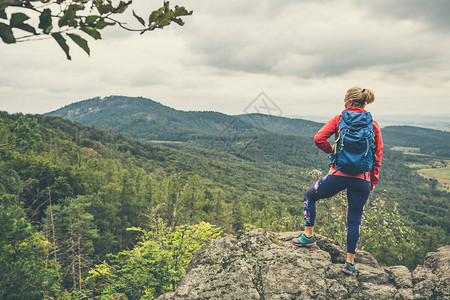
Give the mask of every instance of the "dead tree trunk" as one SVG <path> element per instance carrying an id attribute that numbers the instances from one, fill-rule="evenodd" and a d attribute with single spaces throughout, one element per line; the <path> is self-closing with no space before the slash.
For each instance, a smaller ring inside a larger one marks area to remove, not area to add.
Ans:
<path id="1" fill-rule="evenodd" d="M 52 205 L 51 194 L 51 190 L 49 189 L 49 200 L 50 218 L 51 222 L 52 238 L 52 246 L 54 254 L 54 258 L 57 263 L 57 254 L 56 239 L 54 222 Z"/>
<path id="2" fill-rule="evenodd" d="M 72 272 L 73 286 L 73 290 L 76 290 L 77 285 L 76 282 L 76 272 L 75 268 L 76 264 L 75 257 L 74 249 L 75 245 L 74 246 L 73 231 L 73 224 L 71 224 L 71 237 L 70 237 L 72 257 L 71 256 L 72 264 Z"/>
<path id="3" fill-rule="evenodd" d="M 79 288 L 80 292 L 82 290 L 81 283 L 81 267 L 82 269 L 81 262 L 81 238 L 80 234 L 77 235 L 78 245 L 78 276 Z"/>
<path id="4" fill-rule="evenodd" d="M 185 206 L 183 205 L 180 207 L 178 207 L 180 198 L 179 200 L 179 198 L 181 193 L 180 191 L 177 191 L 174 205 L 173 206 L 172 214 L 171 219 L 171 230 L 173 231 L 175 228 L 177 221 L 177 215 L 180 210 Z"/>

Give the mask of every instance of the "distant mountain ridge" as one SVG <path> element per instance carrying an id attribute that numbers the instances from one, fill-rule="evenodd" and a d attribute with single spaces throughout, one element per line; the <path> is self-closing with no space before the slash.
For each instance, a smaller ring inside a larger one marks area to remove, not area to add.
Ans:
<path id="1" fill-rule="evenodd" d="M 420 152 L 437 156 L 450 157 L 450 132 L 443 131 L 432 129 L 410 126 L 390 126 L 382 129 L 383 140 L 387 146 L 415 147 L 420 148 Z"/>
<path id="2" fill-rule="evenodd" d="M 241 134 L 252 134 L 270 131 L 277 133 L 304 136 L 312 136 L 323 124 L 317 122 L 258 114 L 249 114 L 234 116 L 212 111 L 182 111 L 171 108 L 153 100 L 141 97 L 110 96 L 102 98 L 98 97 L 71 104 L 46 114 L 50 116 L 56 116 L 119 133 L 123 133 L 142 140 L 186 140 L 200 135 L 217 136 L 224 132 L 231 124 Z"/>
<path id="3" fill-rule="evenodd" d="M 229 115 L 212 111 L 183 111 L 172 108 L 150 99 L 142 97 L 111 96 L 102 98 L 98 97 L 74 103 L 48 113 L 46 115 L 60 117 L 113 132 L 122 134 L 145 141 L 157 140 L 168 141 L 190 141 L 210 139 L 215 139 L 225 136 L 253 136 L 267 133 L 296 136 L 311 137 L 322 127 L 323 123 L 299 119 L 261 114 L 255 114 Z M 450 157 L 450 133 L 443 131 L 412 126 L 389 126 L 382 129 L 383 139 L 386 146 L 420 147 L 422 153 L 439 156 Z"/>

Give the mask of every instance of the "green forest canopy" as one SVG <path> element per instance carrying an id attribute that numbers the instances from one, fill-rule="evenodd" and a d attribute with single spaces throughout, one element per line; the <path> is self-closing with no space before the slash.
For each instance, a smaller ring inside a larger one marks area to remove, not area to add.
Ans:
<path id="1" fill-rule="evenodd" d="M 117 295 L 133 299 L 143 296 L 151 298 L 174 288 L 184 274 L 186 263 L 203 243 L 224 234 L 236 235 L 256 227 L 277 231 L 302 229 L 302 193 L 321 173 L 325 156 L 315 149 L 310 138 L 268 134 L 244 137 L 236 143 L 246 151 L 229 152 L 226 145 L 217 140 L 208 149 L 197 143 L 175 143 L 171 148 L 137 141 L 127 137 L 53 117 L 10 115 L 1 112 L 1 144 L 10 146 L 1 148 L 0 179 L 2 224 L 11 224 L 4 228 L 1 249 L 2 298 L 18 298 L 41 299 L 45 294 L 56 297 L 83 296 L 95 297 Z M 362 233 L 367 232 L 366 240 L 362 240 L 362 248 L 373 252 L 382 264 L 405 264 L 411 268 L 423 261 L 426 252 L 448 242 L 447 193 L 431 189 L 429 183 L 403 165 L 408 158 L 397 152 L 386 151 L 381 185 L 367 206 Z M 324 234 L 332 236 L 334 231 L 343 232 L 343 222 L 325 222 L 327 214 L 345 209 L 345 195 L 339 195 L 330 201 L 318 204 L 323 213 L 319 211 L 318 224 Z M 382 244 L 370 234 L 370 230 L 383 233 L 391 243 Z M 185 231 L 200 232 L 204 240 L 188 240 Z M 35 271 L 27 273 L 13 264 L 25 264 Z M 182 255 L 184 262 L 174 266 L 174 255 Z M 180 252 L 181 244 L 193 246 L 189 253 Z M 4 279 L 22 275 L 20 289 L 17 282 Z M 148 254 L 137 262 L 135 252 Z M 27 248 L 18 248 L 25 240 Z M 343 236 L 333 236 L 339 242 Z M 393 226 L 382 226 L 384 221 Z"/>

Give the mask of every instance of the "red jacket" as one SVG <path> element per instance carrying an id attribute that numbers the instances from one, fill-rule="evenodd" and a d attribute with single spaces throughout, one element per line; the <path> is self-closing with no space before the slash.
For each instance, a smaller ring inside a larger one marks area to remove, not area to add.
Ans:
<path id="1" fill-rule="evenodd" d="M 314 142 L 317 147 L 326 153 L 332 153 L 332 145 L 326 140 L 334 134 L 336 139 L 338 135 L 338 124 L 341 119 L 341 115 L 337 115 L 332 119 L 325 124 L 316 134 L 314 138 Z M 381 162 L 383 153 L 383 143 L 380 128 L 377 122 L 373 121 L 374 128 L 375 144 L 375 155 L 374 166 L 372 171 L 368 177 L 366 173 L 366 178 L 370 180 L 372 185 L 376 185 L 379 180 L 379 170 L 381 166 Z M 329 174 L 333 174 L 342 176 L 359 178 L 364 179 L 365 177 L 363 173 L 356 175 L 349 175 L 344 173 L 340 171 L 334 172 L 337 170 L 331 164 Z M 356 107 L 350 107 L 345 110 L 349 110 L 359 112 L 366 112 L 366 110 L 362 108 Z"/>

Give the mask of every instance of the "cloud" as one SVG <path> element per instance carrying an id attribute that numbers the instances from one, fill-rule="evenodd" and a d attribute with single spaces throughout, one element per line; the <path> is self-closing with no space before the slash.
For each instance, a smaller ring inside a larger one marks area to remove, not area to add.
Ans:
<path id="1" fill-rule="evenodd" d="M 301 77 L 318 77 L 339 76 L 354 70 L 382 66 L 391 66 L 393 71 L 403 68 L 413 72 L 416 65 L 421 66 L 434 60 L 434 64 L 428 64 L 429 68 L 434 68 L 438 62 L 435 58 L 443 55 L 442 50 L 428 46 L 439 41 L 442 36 L 424 33 L 423 24 L 406 20 L 392 20 L 380 22 L 369 9 L 361 9 L 352 2 L 332 1 L 310 2 L 279 2 L 276 11 L 269 9 L 274 6 L 275 1 L 265 1 L 266 5 L 257 9 L 259 14 L 245 15 L 241 12 L 249 12 L 257 3 L 245 2 L 235 2 L 231 9 L 218 8 L 215 15 L 203 15 L 194 21 L 195 35 L 189 35 L 190 49 L 202 63 L 219 68 L 255 73 L 264 73 L 271 72 L 280 75 L 293 75 Z"/>
<path id="2" fill-rule="evenodd" d="M 447 92 L 450 87 L 450 43 L 447 20 L 443 17 L 448 8 L 445 1 L 392 1 L 284 0 L 231 0 L 226 2 L 201 0 L 175 3 L 194 10 L 194 15 L 185 18 L 186 24 L 182 27 L 176 25 L 141 35 L 120 30 L 117 26 L 106 29 L 100 41 L 89 40 L 91 57 L 71 43 L 72 62 L 66 61 L 64 53 L 53 40 L 0 46 L 0 56 L 8 59 L 0 60 L 0 108 L 12 111 L 45 112 L 82 99 L 113 94 L 148 97 L 178 109 L 215 110 L 233 114 L 239 114 L 259 92 L 264 91 L 285 111 L 294 114 L 333 114 L 341 109 L 343 96 L 348 88 L 355 85 L 374 89 L 377 100 L 373 107 L 374 111 L 437 112 L 450 109 Z M 146 19 L 148 12 L 159 7 L 147 1 L 140 1 L 132 4 L 137 13 Z M 133 26 L 138 24 L 129 12 L 122 20 Z"/>
<path id="3" fill-rule="evenodd" d="M 450 1 L 446 0 L 435 0 L 431 1 L 415 0 L 398 0 L 394 1 L 384 0 L 380 0 L 376 1 L 358 1 L 358 4 L 370 8 L 372 16 L 379 19 L 388 17 L 395 21 L 400 19 L 405 20 L 410 20 L 416 22 L 423 22 L 433 29 L 442 32 L 447 32 L 450 27 L 450 20 L 449 16 L 450 6 Z"/>

